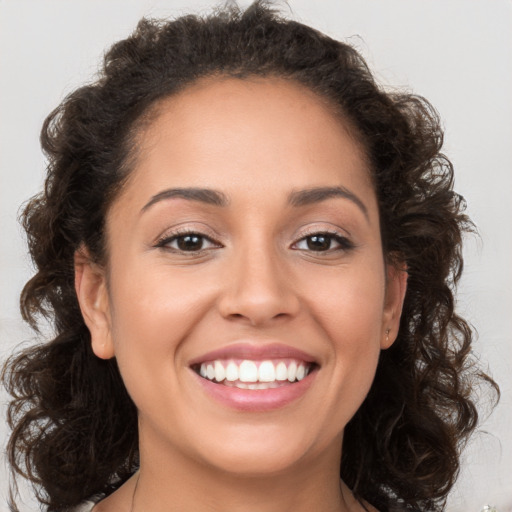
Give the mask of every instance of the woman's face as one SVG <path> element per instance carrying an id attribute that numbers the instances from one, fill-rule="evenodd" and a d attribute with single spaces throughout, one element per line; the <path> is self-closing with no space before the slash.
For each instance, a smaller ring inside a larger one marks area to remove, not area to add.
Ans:
<path id="1" fill-rule="evenodd" d="M 238 473 L 265 474 L 314 463 L 338 465 L 344 427 L 362 403 L 372 383 L 380 351 L 393 342 L 406 283 L 402 273 L 387 268 L 383 260 L 377 203 L 364 157 L 342 121 L 321 98 L 297 84 L 277 79 L 220 79 L 200 82 L 160 104 L 158 115 L 142 135 L 135 170 L 107 216 L 108 266 L 104 273 L 90 265 L 77 266 L 77 290 L 92 337 L 93 349 L 100 358 L 116 357 L 124 382 L 140 413 L 141 458 L 199 461 L 204 467 Z"/>

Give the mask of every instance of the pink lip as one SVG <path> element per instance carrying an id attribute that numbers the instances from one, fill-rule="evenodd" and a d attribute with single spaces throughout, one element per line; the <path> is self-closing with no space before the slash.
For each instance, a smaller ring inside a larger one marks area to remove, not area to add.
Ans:
<path id="1" fill-rule="evenodd" d="M 316 362 L 315 358 L 311 355 L 298 349 L 279 343 L 266 344 L 258 343 L 239 343 L 209 352 L 193 359 L 189 362 L 189 366 L 196 365 L 206 361 L 210 361 L 218 359 L 241 359 L 260 360 L 285 358 L 301 360 L 310 363 Z"/>
<path id="2" fill-rule="evenodd" d="M 222 405 L 241 411 L 254 412 L 262 412 L 269 411 L 281 408 L 289 404 L 302 397 L 310 387 L 318 372 L 316 368 L 301 381 L 271 389 L 253 390 L 230 387 L 207 380 L 191 370 L 192 375 L 207 394 Z"/>
<path id="3" fill-rule="evenodd" d="M 260 342 L 245 342 L 227 346 L 223 348 L 211 351 L 189 361 L 191 373 L 206 394 L 224 406 L 241 411 L 261 412 L 274 410 L 285 406 L 303 397 L 315 379 L 318 372 L 317 366 L 301 381 L 270 389 L 253 390 L 231 387 L 216 383 L 202 377 L 192 368 L 206 361 L 234 359 L 233 360 L 247 359 L 252 360 L 293 359 L 315 364 L 316 359 L 310 354 L 290 346 L 278 343 L 264 344 Z"/>

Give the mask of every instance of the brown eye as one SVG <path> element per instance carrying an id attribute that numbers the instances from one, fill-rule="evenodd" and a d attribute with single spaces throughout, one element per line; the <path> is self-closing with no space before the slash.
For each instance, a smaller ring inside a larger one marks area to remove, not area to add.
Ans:
<path id="1" fill-rule="evenodd" d="M 332 239 L 332 235 L 321 234 L 313 235 L 306 238 L 306 241 L 308 249 L 314 251 L 325 251 L 331 248 Z"/>
<path id="2" fill-rule="evenodd" d="M 175 238 L 176 244 L 178 249 L 184 251 L 197 251 L 202 249 L 204 240 L 202 236 L 195 234 L 189 234 L 187 235 L 182 235 Z"/>
<path id="3" fill-rule="evenodd" d="M 190 233 L 177 234 L 168 236 L 160 240 L 155 246 L 158 247 L 176 252 L 186 252 L 191 253 L 196 252 L 200 252 L 204 250 L 221 247 L 220 245 L 204 235 L 199 233 L 190 232 Z"/>
<path id="4" fill-rule="evenodd" d="M 307 236 L 301 239 L 292 248 L 304 251 L 323 252 L 328 252 L 348 250 L 353 248 L 354 246 L 350 240 L 337 234 L 325 233 L 319 232 Z"/>

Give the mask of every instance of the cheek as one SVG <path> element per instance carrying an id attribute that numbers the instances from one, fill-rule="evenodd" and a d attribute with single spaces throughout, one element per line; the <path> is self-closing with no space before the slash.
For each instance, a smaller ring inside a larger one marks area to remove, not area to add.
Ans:
<path id="1" fill-rule="evenodd" d="M 132 338 L 132 333 L 141 332 L 145 333 L 146 337 L 152 333 L 156 338 L 175 337 L 180 330 L 186 330 L 191 322 L 196 318 L 210 300 L 214 292 L 214 286 L 199 272 L 187 272 L 174 270 L 164 265 L 144 266 L 132 265 L 126 273 L 119 269 L 112 277 L 110 287 L 112 291 L 113 315 L 113 325 L 127 332 L 128 336 Z"/>
<path id="2" fill-rule="evenodd" d="M 375 265 L 364 266 L 357 270 L 340 269 L 336 274 L 324 279 L 318 276 L 313 287 L 308 292 L 310 298 L 309 307 L 316 324 L 323 332 L 324 337 L 327 341 L 330 354 L 328 362 L 330 374 L 332 375 L 332 402 L 343 417 L 339 423 L 344 425 L 359 407 L 369 390 L 374 377 L 379 358 L 382 329 L 384 298 L 384 270 L 379 260 Z M 345 404 L 344 408 L 337 408 L 340 403 Z"/>
<path id="3" fill-rule="evenodd" d="M 305 285 L 304 298 L 317 321 L 327 332 L 333 341 L 339 340 L 349 344 L 367 345 L 373 340 L 380 340 L 381 325 L 383 320 L 385 287 L 384 268 L 380 259 L 365 265 L 351 266 L 335 269 L 328 273 L 320 272 L 308 280 L 309 284 Z"/>
<path id="4" fill-rule="evenodd" d="M 129 273 L 125 273 L 118 267 L 111 279 L 111 303 L 115 305 L 112 314 L 112 334 L 116 358 L 127 387 L 137 386 L 158 376 L 167 380 L 175 378 L 171 370 L 179 356 L 182 343 L 210 307 L 214 293 L 213 287 L 198 275 L 183 273 L 142 268 L 138 272 L 137 267 L 132 266 Z"/>

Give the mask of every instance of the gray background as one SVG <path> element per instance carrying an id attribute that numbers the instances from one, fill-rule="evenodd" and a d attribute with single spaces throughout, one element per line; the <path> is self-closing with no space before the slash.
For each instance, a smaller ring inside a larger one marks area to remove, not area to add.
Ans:
<path id="1" fill-rule="evenodd" d="M 500 512 L 512 512 L 512 339 L 512 277 L 511 264 L 512 242 L 512 97 L 512 3 L 508 0 L 357 0 L 289 0 L 294 17 L 335 37 L 347 39 L 361 51 L 381 82 L 394 87 L 404 87 L 428 98 L 440 112 L 446 129 L 445 151 L 456 166 L 456 190 L 466 196 L 469 212 L 479 229 L 480 237 L 468 239 L 465 250 L 466 271 L 459 290 L 459 309 L 477 328 L 479 335 L 475 350 L 502 388 L 502 401 L 490 417 L 483 411 L 484 422 L 465 452 L 460 479 L 450 498 L 448 510 L 454 512 L 479 512 L 484 504 L 495 504 Z M 25 249 L 24 240 L 16 219 L 20 204 L 41 188 L 44 165 L 38 142 L 39 131 L 45 117 L 67 94 L 94 74 L 104 51 L 111 43 L 129 34 L 141 16 L 177 15 L 191 11 L 207 11 L 213 2 L 176 0 L 0 0 L 0 357 L 4 357 L 20 342 L 33 336 L 20 321 L 17 303 L 22 286 L 32 271 Z M 0 464 L 0 511 L 6 510 L 7 476 L 5 464 Z M 3 420 L 0 424 L 0 440 L 5 440 L 7 430 Z M 36 509 L 28 500 L 27 511 Z"/>

